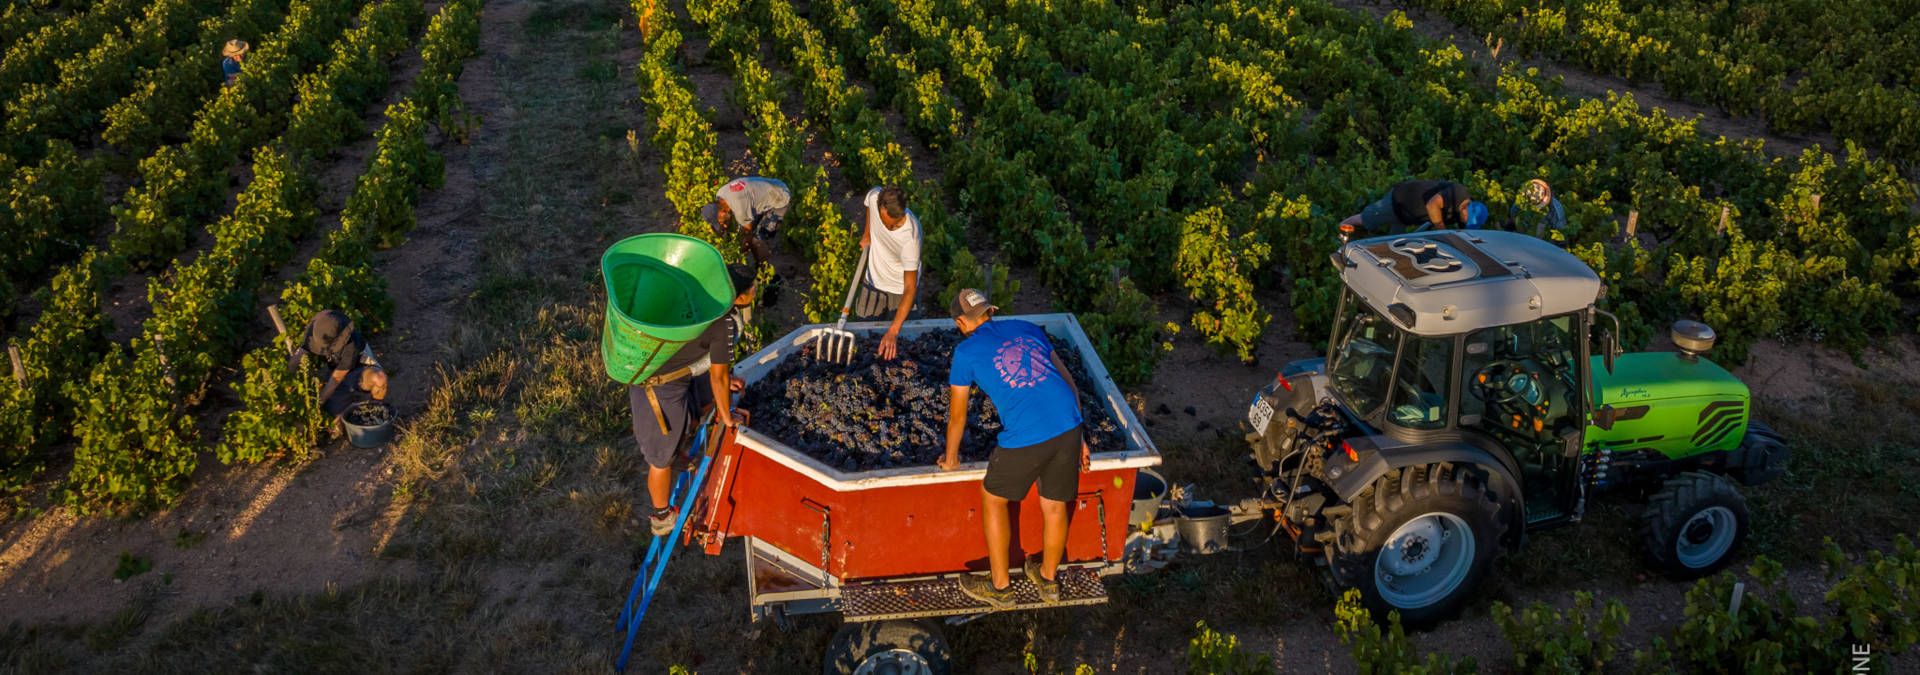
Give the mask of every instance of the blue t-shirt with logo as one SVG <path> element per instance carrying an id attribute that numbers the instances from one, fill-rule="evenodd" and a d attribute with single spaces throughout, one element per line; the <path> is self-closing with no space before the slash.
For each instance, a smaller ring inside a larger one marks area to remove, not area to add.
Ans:
<path id="1" fill-rule="evenodd" d="M 987 320 L 970 336 L 955 347 L 949 380 L 951 386 L 977 386 L 987 394 L 997 409 L 1003 428 L 997 440 L 999 447 L 1013 449 L 1035 445 L 1069 431 L 1083 422 L 1071 383 L 1054 365 L 1052 344 L 1044 331 L 1034 324 L 1018 320 Z"/>

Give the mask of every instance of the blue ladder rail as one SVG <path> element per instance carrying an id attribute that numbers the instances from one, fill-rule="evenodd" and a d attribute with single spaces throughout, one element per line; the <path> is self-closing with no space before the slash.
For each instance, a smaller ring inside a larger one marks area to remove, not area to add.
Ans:
<path id="1" fill-rule="evenodd" d="M 616 671 L 623 672 L 628 663 L 639 626 L 656 593 L 666 567 L 678 547 L 676 543 L 691 513 L 691 503 L 703 484 L 714 454 L 705 450 L 711 424 L 703 421 L 690 451 L 700 453 L 701 460 L 690 481 L 685 473 L 677 474 L 670 496 L 670 504 L 679 511 L 671 534 L 652 537 L 641 565 L 630 588 L 616 623 L 616 630 L 625 632 L 624 643 L 615 663 Z"/>

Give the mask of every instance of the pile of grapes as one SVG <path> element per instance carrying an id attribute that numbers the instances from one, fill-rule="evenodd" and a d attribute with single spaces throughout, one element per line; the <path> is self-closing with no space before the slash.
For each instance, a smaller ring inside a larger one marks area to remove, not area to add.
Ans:
<path id="1" fill-rule="evenodd" d="M 789 357 L 743 392 L 740 405 L 752 412 L 750 427 L 845 472 L 935 464 L 944 453 L 948 400 L 948 374 L 953 350 L 963 337 L 950 328 L 899 341 L 897 358 L 883 361 L 875 354 L 875 337 L 864 335 L 851 365 L 821 363 L 813 356 L 811 344 Z M 1068 367 L 1080 391 L 1085 438 L 1094 453 L 1123 451 L 1126 445 L 1111 412 L 1096 395 L 1079 353 L 1056 338 L 1053 345 Z M 1002 427 L 989 397 L 977 392 L 970 398 L 968 426 L 961 447 L 961 461 L 986 460 Z"/>

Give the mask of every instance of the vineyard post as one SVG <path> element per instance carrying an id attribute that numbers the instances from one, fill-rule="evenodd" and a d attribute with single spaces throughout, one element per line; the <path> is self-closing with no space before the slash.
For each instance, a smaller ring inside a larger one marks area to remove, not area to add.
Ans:
<path id="1" fill-rule="evenodd" d="M 162 343 L 159 335 L 156 334 L 151 337 L 155 348 L 154 352 L 157 357 L 163 369 L 164 378 L 170 388 L 177 387 L 177 383 L 173 372 L 162 347 Z"/>
<path id="2" fill-rule="evenodd" d="M 1625 238 L 1631 239 L 1637 236 L 1637 223 L 1639 214 L 1637 210 L 1630 211 L 1625 228 Z"/>
<path id="3" fill-rule="evenodd" d="M 1811 203 L 1813 215 L 1817 216 L 1819 213 L 1821 208 L 1822 194 L 1815 194 L 1811 196 Z"/>
<path id="4" fill-rule="evenodd" d="M 25 388 L 25 374 L 22 360 L 20 356 L 18 346 L 9 344 L 7 348 L 8 354 L 11 364 L 11 368 L 12 376 L 21 387 Z"/>
<path id="5" fill-rule="evenodd" d="M 1724 236 L 1728 229 L 1730 214 L 1730 206 L 1723 205 L 1720 211 L 1720 216 L 1716 228 L 1716 234 Z"/>
<path id="6" fill-rule="evenodd" d="M 283 344 L 290 355 L 294 351 L 294 347 L 289 336 L 285 325 L 279 313 L 276 305 L 268 305 L 267 312 L 278 334 L 282 339 Z"/>

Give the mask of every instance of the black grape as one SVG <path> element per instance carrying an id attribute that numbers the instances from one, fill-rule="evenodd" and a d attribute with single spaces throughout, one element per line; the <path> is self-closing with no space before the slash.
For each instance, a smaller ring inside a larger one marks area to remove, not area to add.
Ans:
<path id="1" fill-rule="evenodd" d="M 743 392 L 740 405 L 753 412 L 751 427 L 827 464 L 848 472 L 935 464 L 944 452 L 948 399 L 947 377 L 953 349 L 962 337 L 950 328 L 899 341 L 896 360 L 879 360 L 868 337 L 850 365 L 820 363 L 813 357 L 811 345 L 788 357 Z M 1124 451 L 1126 443 L 1111 412 L 1094 392 L 1081 356 L 1055 337 L 1053 342 L 1079 387 L 1087 442 L 1095 453 Z M 961 446 L 962 461 L 984 461 L 992 451 L 1001 426 L 992 402 L 978 391 L 972 396 L 966 435 Z"/>

